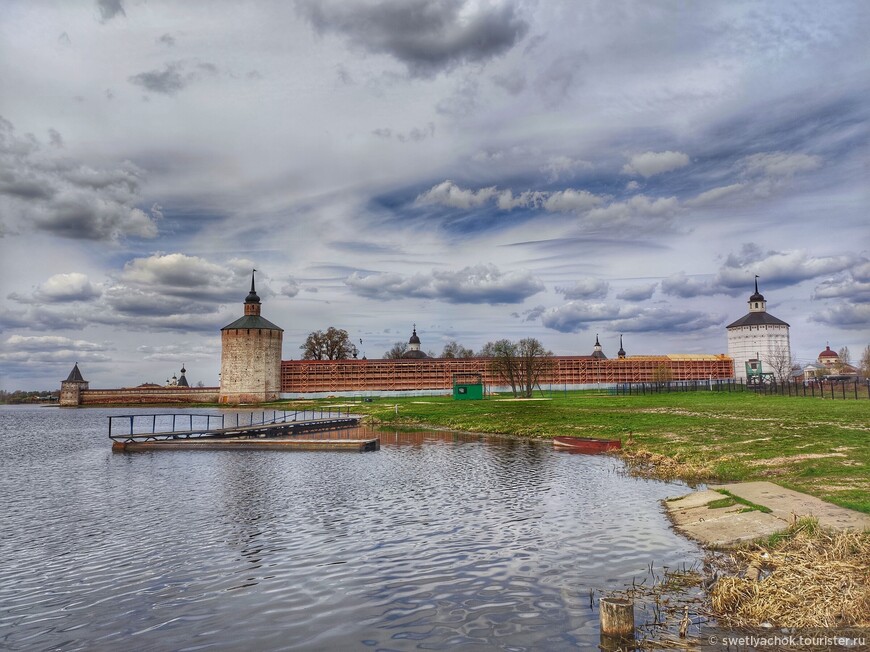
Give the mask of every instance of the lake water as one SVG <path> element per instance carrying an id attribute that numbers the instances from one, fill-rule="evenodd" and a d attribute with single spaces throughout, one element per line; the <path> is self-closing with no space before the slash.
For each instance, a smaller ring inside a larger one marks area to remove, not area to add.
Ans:
<path id="1" fill-rule="evenodd" d="M 437 432 L 382 433 L 382 450 L 371 453 L 256 451 L 159 451 L 129 454 L 110 452 L 106 416 L 148 411 L 0 406 L 0 514 L 0 648 L 14 650 L 543 650 L 586 649 L 598 645 L 598 615 L 588 599 L 645 579 L 650 566 L 695 566 L 703 554 L 696 545 L 673 533 L 658 501 L 687 491 L 683 485 L 626 478 L 618 459 L 553 452 L 551 445 Z"/>

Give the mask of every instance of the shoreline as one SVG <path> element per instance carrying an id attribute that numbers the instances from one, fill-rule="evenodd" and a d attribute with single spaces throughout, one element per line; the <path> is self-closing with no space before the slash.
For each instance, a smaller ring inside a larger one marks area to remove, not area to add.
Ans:
<path id="1" fill-rule="evenodd" d="M 740 404 L 728 399 L 707 403 L 709 396 L 672 395 L 663 403 L 652 397 L 640 400 L 583 397 L 542 402 L 508 401 L 456 406 L 446 398 L 417 403 L 407 398 L 341 407 L 363 414 L 365 423 L 382 428 L 410 429 L 417 428 L 523 441 L 549 441 L 558 433 L 623 439 L 623 449 L 610 453 L 622 460 L 628 473 L 636 477 L 686 483 L 689 489 L 703 483 L 766 479 L 788 489 L 798 489 L 836 506 L 823 491 L 809 492 L 785 473 L 765 478 L 771 460 L 782 466 L 783 471 L 831 467 L 830 459 L 848 471 L 852 465 L 861 468 L 864 458 L 847 458 L 847 452 L 865 453 L 867 444 L 858 438 L 870 429 L 859 426 L 870 407 L 856 403 L 809 403 L 810 399 L 771 400 L 767 397 L 746 397 Z M 822 576 L 788 575 L 772 563 L 758 567 L 758 560 L 774 560 L 795 546 L 813 557 L 805 566 L 822 568 L 842 552 L 844 537 L 852 536 L 850 546 L 865 546 L 869 554 L 854 569 L 859 582 L 852 593 L 866 596 L 867 614 L 870 608 L 870 532 L 843 535 L 800 520 L 780 534 L 759 533 L 760 540 L 752 540 L 725 553 L 701 542 L 699 546 L 710 555 L 711 562 L 697 579 L 698 590 L 703 590 L 705 606 L 719 624 L 743 629 L 796 626 L 788 622 L 813 623 L 814 614 L 822 613 L 818 604 L 792 605 L 787 620 L 770 623 L 768 614 L 754 606 L 756 616 L 740 612 L 744 605 L 762 603 L 779 604 L 776 596 L 763 597 L 768 578 L 783 575 L 776 589 L 801 596 L 824 586 Z M 169 405 L 178 408 L 208 408 L 236 410 L 292 409 L 294 405 L 327 405 L 336 399 L 316 399 L 233 406 L 201 404 Z M 736 463 L 746 459 L 746 452 L 754 454 L 753 462 L 742 467 L 761 472 L 743 474 Z M 98 408 L 167 407 L 167 405 L 93 405 Z M 870 504 L 865 491 L 857 491 L 855 502 L 861 505 Z M 807 454 L 805 441 L 824 448 L 819 453 Z M 775 450 L 760 450 L 749 442 L 772 443 Z M 708 453 L 717 444 L 721 451 L 719 458 Z M 810 406 L 812 414 L 800 414 L 800 409 Z M 746 420 L 743 411 L 752 410 L 752 418 Z M 836 477 L 832 472 L 826 483 L 832 485 Z M 825 604 L 839 598 L 833 593 Z M 852 510 L 867 514 L 870 510 Z"/>

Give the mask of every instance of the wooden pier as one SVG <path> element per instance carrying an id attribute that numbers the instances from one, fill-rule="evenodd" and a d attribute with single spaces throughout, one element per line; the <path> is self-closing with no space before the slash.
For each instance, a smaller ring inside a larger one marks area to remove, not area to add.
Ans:
<path id="1" fill-rule="evenodd" d="M 166 449 L 205 450 L 276 449 L 285 450 L 331 450 L 374 451 L 380 448 L 379 438 L 341 437 L 342 432 L 359 425 L 360 417 L 352 414 L 314 411 L 294 412 L 272 411 L 270 418 L 266 411 L 247 415 L 217 415 L 182 413 L 141 414 L 137 415 L 113 415 L 109 417 L 109 433 L 113 451 L 127 452 Z M 235 416 L 233 424 L 227 426 L 227 416 Z"/>

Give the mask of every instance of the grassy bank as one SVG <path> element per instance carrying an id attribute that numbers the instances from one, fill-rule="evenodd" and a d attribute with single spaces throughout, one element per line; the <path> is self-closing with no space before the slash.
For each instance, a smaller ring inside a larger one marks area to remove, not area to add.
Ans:
<path id="1" fill-rule="evenodd" d="M 379 398 L 370 403 L 355 403 L 352 409 L 384 424 L 428 425 L 466 431 L 546 438 L 568 435 L 623 439 L 625 459 L 639 471 L 693 481 L 731 481 L 766 479 L 846 507 L 870 513 L 870 400 L 834 400 L 705 392 L 664 394 L 628 397 L 603 395 L 593 392 L 554 393 L 548 400 L 513 401 L 504 396 L 481 401 L 454 401 L 451 397 Z M 316 401 L 322 406 L 339 403 L 336 399 Z"/>

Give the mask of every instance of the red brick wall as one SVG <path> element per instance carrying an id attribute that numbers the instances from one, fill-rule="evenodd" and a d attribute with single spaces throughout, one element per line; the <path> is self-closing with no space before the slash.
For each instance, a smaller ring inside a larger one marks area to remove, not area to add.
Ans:
<path id="1" fill-rule="evenodd" d="M 361 391 L 397 391 L 443 389 L 452 389 L 452 374 L 474 372 L 481 373 L 487 386 L 504 385 L 504 381 L 491 372 L 489 360 L 480 358 L 460 359 L 445 359 L 429 358 L 417 360 L 348 360 L 326 361 L 303 360 L 283 361 L 281 365 L 282 393 Z M 609 360 L 597 360 L 589 356 L 566 356 L 553 358 L 554 368 L 540 380 L 542 385 L 589 385 L 599 383 L 654 382 L 661 368 L 669 369 L 672 380 L 696 380 L 733 378 L 733 362 L 728 356 L 699 356 L 640 356 Z"/>

